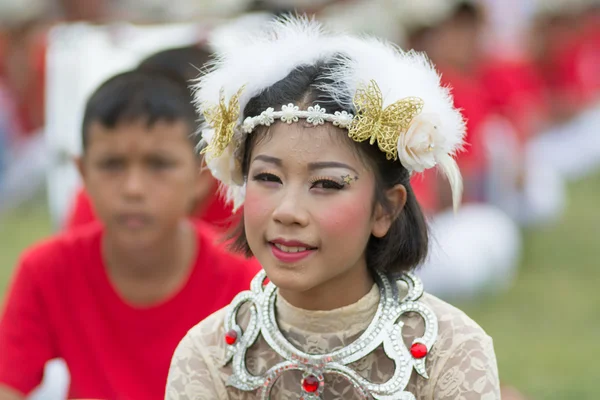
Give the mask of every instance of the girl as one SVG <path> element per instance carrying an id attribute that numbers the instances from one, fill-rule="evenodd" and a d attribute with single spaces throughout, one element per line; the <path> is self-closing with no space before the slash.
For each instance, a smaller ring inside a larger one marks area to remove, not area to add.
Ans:
<path id="1" fill-rule="evenodd" d="M 167 384 L 166 399 L 482 399 L 500 399 L 496 362 L 491 338 L 461 311 L 424 292 L 420 281 L 409 272 L 425 259 L 428 246 L 427 226 L 409 182 L 411 174 L 437 165 L 446 174 L 453 190 L 455 207 L 460 201 L 461 176 L 452 157 L 462 144 L 464 122 L 432 66 L 421 54 L 402 52 L 380 41 L 324 33 L 317 23 L 301 19 L 282 19 L 258 37 L 222 54 L 211 71 L 198 82 L 197 99 L 207 121 L 203 134 L 209 169 L 222 183 L 235 207 L 244 204 L 244 217 L 235 237 L 235 249 L 257 257 L 263 268 L 247 291 L 240 293 L 231 305 L 196 325 L 181 342 L 174 355 Z"/>

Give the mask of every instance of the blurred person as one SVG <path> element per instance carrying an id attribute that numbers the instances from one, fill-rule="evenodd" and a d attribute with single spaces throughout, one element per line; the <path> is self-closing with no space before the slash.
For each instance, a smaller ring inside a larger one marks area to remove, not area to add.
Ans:
<path id="1" fill-rule="evenodd" d="M 562 123 L 570 120 L 578 115 L 588 100 L 589 93 L 581 67 L 581 63 L 587 49 L 582 38 L 587 28 L 583 22 L 584 0 L 537 0 L 532 29 L 535 39 L 532 44 L 535 50 L 535 58 L 542 77 L 544 78 L 549 97 L 552 118 L 555 123 Z"/>
<path id="2" fill-rule="evenodd" d="M 588 0 L 581 0 L 573 3 L 565 0 L 554 0 L 547 3 L 538 1 L 535 22 L 532 28 L 537 40 L 534 44 L 540 49 L 536 54 L 537 65 L 543 77 L 549 101 L 552 125 L 531 142 L 531 150 L 538 159 L 546 160 L 553 165 L 564 179 L 571 180 L 580 179 L 600 169 L 600 143 L 597 133 L 600 123 L 600 109 L 598 85 L 598 71 L 599 47 L 593 34 L 597 16 L 594 12 L 595 7 L 593 2 L 586 6 Z"/>
<path id="3" fill-rule="evenodd" d="M 481 54 L 480 45 L 482 18 L 481 11 L 473 1 L 452 0 L 447 2 L 427 0 L 423 4 L 413 7 L 413 2 L 406 2 L 402 20 L 411 20 L 405 24 L 409 32 L 407 47 L 426 53 L 436 65 L 444 84 L 452 88 L 455 105 L 464 111 L 467 124 L 466 146 L 459 156 L 458 161 L 465 179 L 465 201 L 481 201 L 483 197 L 483 181 L 485 177 L 485 155 L 481 132 L 489 114 L 489 106 L 486 98 L 473 74 Z M 441 194 L 439 209 L 448 207 L 448 197 Z M 429 14 L 426 10 L 434 8 L 438 10 Z"/>
<path id="4" fill-rule="evenodd" d="M 157 71 L 171 75 L 186 81 L 188 85 L 197 77 L 204 66 L 210 60 L 211 54 L 206 46 L 194 45 L 164 50 L 148 57 L 139 64 L 138 69 L 145 70 Z M 217 229 L 223 230 L 229 226 L 234 220 L 231 206 L 225 204 L 223 197 L 218 192 L 218 186 L 216 181 L 209 173 L 204 181 L 206 187 L 202 190 L 206 193 L 198 203 L 192 213 L 193 219 L 207 222 Z M 89 197 L 83 189 L 76 194 L 72 208 L 67 217 L 64 229 L 72 229 L 97 220 Z"/>
<path id="5" fill-rule="evenodd" d="M 417 273 L 428 286 L 431 292 L 443 298 L 473 297 L 481 293 L 505 290 L 512 281 L 518 264 L 521 246 L 521 237 L 517 224 L 502 210 L 487 202 L 486 189 L 489 174 L 485 132 L 491 121 L 490 107 L 486 95 L 475 75 L 477 64 L 481 56 L 478 39 L 484 22 L 481 11 L 475 3 L 467 1 L 428 0 L 413 8 L 408 2 L 402 17 L 406 29 L 410 46 L 429 55 L 441 73 L 442 84 L 451 88 L 454 106 L 461 109 L 466 121 L 467 131 L 464 150 L 457 155 L 457 162 L 463 172 L 465 183 L 465 204 L 455 215 L 449 207 L 451 199 L 443 182 L 438 175 L 426 173 L 423 178 L 415 177 L 415 192 L 419 198 L 424 197 L 432 200 L 429 209 L 432 247 L 428 258 Z M 434 12 L 426 12 L 431 8 Z"/>
<path id="6" fill-rule="evenodd" d="M 367 34 L 379 37 L 390 41 L 398 45 L 403 45 L 405 42 L 404 31 L 398 23 L 398 9 L 402 9 L 402 3 L 394 0 L 361 0 L 343 1 L 333 1 L 318 11 L 317 18 L 326 26 L 334 31 L 350 32 L 358 34 Z"/>
<path id="7" fill-rule="evenodd" d="M 248 10 L 255 11 L 265 11 L 270 12 L 276 15 L 282 15 L 296 12 L 301 14 L 314 15 L 320 13 L 322 10 L 331 5 L 345 3 L 349 2 L 346 0 L 253 0 Z"/>
<path id="8" fill-rule="evenodd" d="M 69 398 L 99 398 L 162 399 L 170 358 L 178 342 L 195 323 L 226 304 L 247 285 L 259 268 L 255 262 L 234 257 L 213 244 L 215 235 L 211 228 L 188 220 L 190 210 L 202 194 L 209 171 L 201 170 L 201 159 L 196 156 L 196 114 L 185 81 L 158 72 L 137 70 L 117 75 L 101 85 L 87 102 L 82 128 L 83 154 L 77 165 L 101 223 L 88 225 L 53 237 L 24 251 L 5 299 L 0 324 L 0 400 L 22 399 L 42 382 L 45 362 L 55 358 L 63 358 L 70 375 Z M 45 391 L 42 398 L 49 399 L 61 394 Z"/>
<path id="9" fill-rule="evenodd" d="M 85 21 L 92 22 L 107 22 L 114 14 L 114 1 L 110 0 L 57 0 L 62 19 L 69 22 Z"/>
<path id="10" fill-rule="evenodd" d="M 425 50 L 439 66 L 443 79 L 453 90 L 456 105 L 465 111 L 469 131 L 467 141 L 469 145 L 459 160 L 467 176 L 471 176 L 472 194 L 467 199 L 478 203 L 485 202 L 498 207 L 521 225 L 537 225 L 553 223 L 561 216 L 565 205 L 565 187 L 562 179 L 550 163 L 535 156 L 529 148 L 529 143 L 544 127 L 548 111 L 545 104 L 544 85 L 533 64 L 527 57 L 516 56 L 514 50 L 508 55 L 494 49 L 487 49 L 481 40 L 486 24 L 486 16 L 480 5 L 472 1 L 455 1 L 444 4 L 447 10 L 445 17 L 438 12 L 436 21 L 419 23 L 418 19 L 412 21 L 411 42 L 416 48 Z"/>
<path id="11" fill-rule="evenodd" d="M 0 192 L 1 194 L 5 178 L 4 175 L 8 162 L 8 141 L 13 130 L 11 114 L 8 110 L 10 105 L 8 97 L 1 81 L 0 82 Z M 3 197 L 0 197 L 0 202 L 2 202 Z"/>
<path id="12" fill-rule="evenodd" d="M 22 126 L 22 135 L 27 136 L 35 135 L 44 125 L 43 114 L 45 59 L 46 35 L 49 26 L 47 22 L 37 18 L 16 23 L 7 30 L 3 57 L 0 61 L 2 65 L 0 69 L 17 106 L 17 115 Z"/>
<path id="13" fill-rule="evenodd" d="M 167 2 L 163 0 L 119 0 L 115 7 L 118 11 L 119 17 L 123 18 L 129 21 L 162 22 L 172 23 L 173 22 L 186 22 L 202 20 L 202 21 L 210 24 L 219 22 L 224 19 L 234 18 L 243 14 L 251 5 L 254 0 L 174 0 Z"/>
<path id="14" fill-rule="evenodd" d="M 8 0 L 0 4 L 0 36 L 2 44 L 0 54 L 0 95 L 2 127 L 0 133 L 2 144 L 3 161 L 0 170 L 0 213 L 5 213 L 36 195 L 43 186 L 47 158 L 45 142 L 42 134 L 43 120 L 43 89 L 44 53 L 46 22 L 42 20 L 46 9 L 44 1 L 32 0 L 20 1 Z"/>

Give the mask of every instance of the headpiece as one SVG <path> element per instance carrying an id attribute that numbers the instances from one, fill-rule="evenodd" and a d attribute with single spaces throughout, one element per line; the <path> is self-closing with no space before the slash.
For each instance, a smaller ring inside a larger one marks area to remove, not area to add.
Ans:
<path id="1" fill-rule="evenodd" d="M 238 47 L 229 46 L 221 53 L 217 49 L 217 58 L 209 73 L 199 79 L 196 88 L 196 102 L 206 121 L 202 130 L 203 142 L 207 165 L 215 177 L 220 180 L 229 200 L 234 202 L 234 208 L 241 206 L 244 200 L 245 184 L 241 169 L 240 150 L 244 144 L 246 136 L 259 126 L 269 126 L 277 121 L 289 124 L 302 120 L 314 125 L 329 123 L 347 130 L 349 137 L 358 142 L 367 141 L 384 152 L 389 160 L 398 161 L 411 172 L 420 172 L 438 165 L 448 178 L 453 191 L 453 200 L 456 209 L 462 193 L 462 181 L 458 167 L 452 156 L 461 148 L 466 127 L 461 114 L 454 106 L 449 90 L 441 85 L 439 75 L 424 55 L 410 51 L 403 51 L 388 43 L 372 38 L 359 38 L 348 35 L 326 33 L 320 24 L 306 18 L 285 18 L 274 21 L 256 36 L 241 41 Z M 274 104 L 257 115 L 244 116 L 244 111 L 250 100 L 283 79 L 298 67 L 314 65 L 318 63 L 331 63 L 325 80 L 315 83 L 321 91 L 333 98 L 346 110 L 331 113 L 317 103 L 302 111 L 296 104 Z"/>

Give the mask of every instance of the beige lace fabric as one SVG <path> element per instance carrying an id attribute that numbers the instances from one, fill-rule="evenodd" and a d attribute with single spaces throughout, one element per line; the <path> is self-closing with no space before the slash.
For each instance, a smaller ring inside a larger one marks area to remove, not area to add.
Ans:
<path id="1" fill-rule="evenodd" d="M 417 400 L 493 400 L 500 399 L 498 372 L 492 340 L 477 324 L 461 311 L 426 293 L 421 300 L 436 313 L 439 323 L 439 335 L 436 343 L 428 355 L 426 366 L 430 379 L 424 379 L 414 372 L 406 390 L 414 394 Z M 245 392 L 225 385 L 231 373 L 231 365 L 224 365 L 225 346 L 224 337 L 225 308 L 212 315 L 190 330 L 178 346 L 171 363 L 166 392 L 166 400 L 249 400 L 258 398 L 256 391 Z M 331 311 L 309 311 L 295 308 L 279 296 L 276 305 L 278 323 L 284 335 L 296 347 L 308 353 L 319 354 L 330 352 L 352 343 L 367 327 L 375 314 L 379 299 L 379 290 L 374 286 L 370 292 L 355 304 Z M 351 366 L 363 376 L 375 383 L 385 382 L 392 376 L 394 363 L 379 349 Z M 260 337 L 247 354 L 247 367 L 252 374 L 262 374 L 275 364 L 283 360 Z M 271 393 L 271 399 L 299 399 L 301 390 L 301 372 L 289 371 L 277 381 Z M 340 377 L 326 375 L 323 398 L 327 400 L 360 398 L 350 383 Z M 414 338 L 423 334 L 423 320 L 416 314 L 404 315 L 403 339 L 408 347 Z M 237 320 L 243 328 L 248 321 L 249 313 L 247 308 L 242 308 Z M 399 285 L 401 290 L 406 291 L 405 287 Z"/>

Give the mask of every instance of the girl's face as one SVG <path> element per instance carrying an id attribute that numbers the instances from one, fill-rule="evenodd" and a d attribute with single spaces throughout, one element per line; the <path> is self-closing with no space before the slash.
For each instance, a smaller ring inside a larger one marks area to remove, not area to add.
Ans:
<path id="1" fill-rule="evenodd" d="M 302 122 L 291 124 L 277 123 L 270 128 L 270 134 L 258 142 L 251 151 L 244 214 L 246 234 L 250 248 L 265 270 L 270 280 L 282 291 L 308 294 L 320 289 L 333 287 L 329 283 L 346 281 L 353 276 L 367 276 L 366 271 L 365 249 L 371 234 L 381 237 L 386 234 L 390 224 L 386 218 L 378 217 L 380 207 L 373 207 L 375 181 L 373 173 L 367 169 L 349 143 L 343 143 L 346 132 L 330 126 L 306 127 Z"/>

